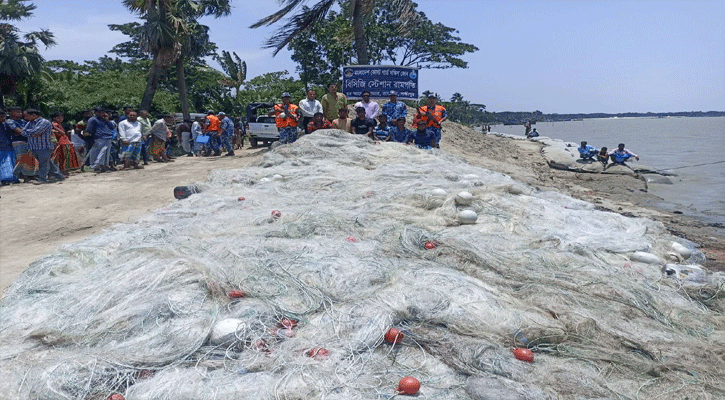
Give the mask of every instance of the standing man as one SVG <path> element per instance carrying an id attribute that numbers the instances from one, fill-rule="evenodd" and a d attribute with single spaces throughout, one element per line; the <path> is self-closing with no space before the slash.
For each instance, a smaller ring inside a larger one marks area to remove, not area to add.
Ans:
<path id="1" fill-rule="evenodd" d="M 166 154 L 166 142 L 171 135 L 168 125 L 173 123 L 173 117 L 169 114 L 163 114 L 159 118 L 152 127 L 150 132 L 151 136 L 151 143 L 149 148 L 149 152 L 157 162 L 169 162 L 170 158 Z"/>
<path id="2" fill-rule="evenodd" d="M 215 115 L 214 110 L 208 110 L 206 118 L 207 122 L 205 128 L 205 132 L 209 137 L 209 141 L 207 144 L 207 150 L 205 156 L 211 155 L 211 151 L 214 150 L 214 156 L 220 156 L 220 134 L 221 124 L 219 119 Z"/>
<path id="3" fill-rule="evenodd" d="M 133 107 L 128 105 L 124 105 L 123 108 L 124 113 L 123 115 L 119 117 L 118 121 L 119 123 L 127 119 L 131 111 L 133 111 Z"/>
<path id="4" fill-rule="evenodd" d="M 361 107 L 356 108 L 357 117 L 351 123 L 352 133 L 357 134 L 365 135 L 374 140 L 373 130 L 376 125 L 374 121 L 366 116 L 366 112 L 365 108 Z"/>
<path id="5" fill-rule="evenodd" d="M 301 113 L 302 119 L 302 123 L 305 129 L 305 134 L 311 133 L 307 130 L 308 125 L 313 118 L 316 113 L 323 113 L 323 109 L 322 105 L 319 101 L 315 99 L 316 94 L 314 90 L 308 89 L 306 93 L 306 99 L 300 100 L 299 106 Z"/>
<path id="6" fill-rule="evenodd" d="M 414 125 L 417 126 L 417 121 L 421 120 L 425 122 L 428 129 L 429 129 L 435 134 L 435 146 L 439 147 L 441 136 L 441 126 L 442 122 L 446 121 L 448 116 L 447 112 L 443 106 L 437 104 L 437 97 L 431 93 L 428 97 L 428 105 L 420 107 L 419 106 L 417 114 L 414 120 Z"/>
<path id="7" fill-rule="evenodd" d="M 202 133 L 201 117 L 196 117 L 191 127 L 191 135 L 192 147 L 193 155 L 199 156 L 202 147 L 203 147 L 202 143 L 197 143 L 197 139 Z"/>
<path id="8" fill-rule="evenodd" d="M 296 140 L 296 132 L 299 119 L 299 109 L 295 104 L 290 103 L 291 97 L 287 91 L 282 94 L 282 104 L 276 104 L 273 110 L 269 112 L 268 116 L 274 116 L 276 124 L 280 134 L 280 140 L 281 144 L 292 143 Z"/>
<path id="9" fill-rule="evenodd" d="M 88 124 L 87 131 L 93 135 L 94 139 L 94 143 L 90 151 L 90 158 L 91 168 L 98 172 L 116 171 L 116 168 L 109 166 L 110 160 L 110 153 L 115 127 L 109 120 L 109 114 L 105 112 L 102 108 L 95 108 L 95 116 L 89 119 Z"/>
<path id="10" fill-rule="evenodd" d="M 120 122 L 118 128 L 119 134 L 119 138 L 121 142 L 121 158 L 124 163 L 123 169 L 128 169 L 132 166 L 136 169 L 143 169 L 143 166 L 138 165 L 141 157 L 142 135 L 141 131 L 142 127 L 140 122 L 137 119 L 137 113 L 134 111 L 130 111 L 124 120 Z"/>
<path id="11" fill-rule="evenodd" d="M 227 153 L 225 156 L 235 156 L 234 150 L 232 144 L 232 139 L 234 136 L 234 121 L 223 112 L 219 112 L 218 116 L 221 122 L 221 134 L 220 132 L 221 142 L 222 146 L 226 149 Z"/>
<path id="12" fill-rule="evenodd" d="M 382 114 L 386 115 L 388 120 L 391 124 L 395 122 L 399 117 L 407 118 L 407 109 L 406 104 L 401 101 L 397 101 L 397 95 L 395 91 L 391 91 L 389 95 L 389 102 L 384 104 L 382 107 Z"/>
<path id="13" fill-rule="evenodd" d="M 190 151 L 192 150 L 191 134 L 191 120 L 185 119 L 180 123 L 176 126 L 175 130 L 179 141 L 180 141 L 182 149 L 183 149 L 187 156 L 191 156 L 194 154 Z"/>
<path id="14" fill-rule="evenodd" d="M 375 102 L 370 100 L 370 91 L 362 91 L 362 101 L 355 103 L 354 107 L 356 110 L 360 107 L 364 107 L 366 117 L 370 119 L 375 120 L 380 113 L 380 106 Z"/>
<path id="15" fill-rule="evenodd" d="M 11 107 L 7 110 L 9 111 L 10 120 L 6 121 L 5 125 L 11 136 L 12 144 L 16 158 L 13 171 L 14 175 L 19 178 L 23 178 L 24 182 L 29 182 L 32 177 L 37 176 L 38 168 L 38 162 L 33 156 L 28 146 L 28 139 L 22 135 L 22 130 L 28 122 L 23 117 L 23 110 L 19 107 Z"/>
<path id="16" fill-rule="evenodd" d="M 61 181 L 65 179 L 58 166 L 51 158 L 55 145 L 51 142 L 52 130 L 52 126 L 50 122 L 40 116 L 40 111 L 33 109 L 26 110 L 28 122 L 22 130 L 22 135 L 28 138 L 28 145 L 34 157 L 38 160 L 39 166 L 37 181 L 38 185 L 54 181 Z M 49 173 L 54 180 L 48 180 Z"/>
<path id="17" fill-rule="evenodd" d="M 141 126 L 142 139 L 141 156 L 143 160 L 143 165 L 148 165 L 149 157 L 148 150 L 150 143 L 150 131 L 152 127 L 151 122 L 149 118 L 149 114 L 147 110 L 140 110 L 139 115 L 137 119 Z"/>
<path id="18" fill-rule="evenodd" d="M 345 95 L 336 91 L 337 87 L 335 83 L 329 83 L 327 86 L 328 93 L 323 96 L 322 99 L 323 115 L 324 113 L 325 118 L 331 121 L 336 118 L 340 109 L 347 107 L 347 99 Z"/>
<path id="19" fill-rule="evenodd" d="M 0 182 L 3 186 L 11 183 L 15 183 L 19 182 L 18 178 L 13 173 L 16 162 L 16 156 L 12 144 L 14 133 L 7 129 L 5 123 L 6 115 L 4 110 L 0 110 Z"/>

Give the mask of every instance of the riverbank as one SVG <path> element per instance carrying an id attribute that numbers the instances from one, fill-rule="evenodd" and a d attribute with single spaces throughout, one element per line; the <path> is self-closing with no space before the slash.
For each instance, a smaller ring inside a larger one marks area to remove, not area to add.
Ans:
<path id="1" fill-rule="evenodd" d="M 127 223 L 175 201 L 172 188 L 192 182 L 203 181 L 211 170 L 241 168 L 257 159 L 268 150 L 245 147 L 233 157 L 217 157 L 201 158 L 179 157 L 174 163 L 163 164 L 153 163 L 143 170 L 123 171 L 105 174 L 85 173 L 75 175 L 62 183 L 38 186 L 23 184 L 1 187 L 0 192 L 0 219 L 2 223 L 0 247 L 0 287 L 4 290 L 31 262 L 54 251 L 60 245 L 75 242 L 96 234 L 118 223 Z M 632 217 L 647 217 L 663 223 L 670 232 L 699 244 L 708 258 L 706 267 L 715 270 L 725 270 L 725 227 L 710 225 L 701 221 L 653 207 L 662 200 L 643 191 L 643 182 L 631 176 L 587 174 L 551 169 L 541 153 L 542 143 L 509 139 L 481 133 L 455 123 L 446 122 L 441 150 L 461 156 L 469 163 L 506 174 L 519 181 L 542 190 L 556 190 L 595 204 L 601 209 Z"/>

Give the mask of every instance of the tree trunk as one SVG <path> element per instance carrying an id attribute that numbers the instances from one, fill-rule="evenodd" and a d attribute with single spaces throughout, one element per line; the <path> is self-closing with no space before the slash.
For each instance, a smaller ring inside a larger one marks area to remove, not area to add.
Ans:
<path id="1" fill-rule="evenodd" d="M 140 109 L 149 111 L 152 104 L 155 93 L 158 88 L 160 80 L 166 69 L 166 65 L 161 64 L 159 54 L 155 54 L 149 73 L 145 90 L 141 102 Z"/>
<path id="2" fill-rule="evenodd" d="M 187 90 L 185 79 L 184 68 L 184 57 L 179 57 L 176 61 L 176 69 L 178 85 L 179 93 L 179 99 L 184 120 L 191 120 L 190 116 L 188 99 Z"/>
<path id="3" fill-rule="evenodd" d="M 355 3 L 354 5 L 352 19 L 352 25 L 354 34 L 355 48 L 357 56 L 357 61 L 359 65 L 369 65 L 369 60 L 367 50 L 367 43 L 365 34 L 364 23 L 365 16 L 363 10 L 362 0 L 350 0 Z"/>

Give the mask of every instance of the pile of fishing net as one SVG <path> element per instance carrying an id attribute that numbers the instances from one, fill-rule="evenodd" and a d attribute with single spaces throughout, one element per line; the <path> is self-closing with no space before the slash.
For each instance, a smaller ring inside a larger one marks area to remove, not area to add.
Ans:
<path id="1" fill-rule="evenodd" d="M 36 261 L 7 291 L 0 307 L 0 391 L 6 399 L 103 399 L 116 392 L 130 399 L 391 399 L 401 377 L 412 376 L 422 382 L 418 397 L 440 399 L 722 398 L 725 394 L 724 275 L 697 268 L 703 257 L 689 242 L 678 242 L 680 253 L 673 253 L 673 239 L 658 222 L 598 211 L 590 204 L 553 192 L 539 192 L 496 172 L 474 167 L 448 154 L 394 143 L 374 144 L 362 137 L 325 129 L 267 152 L 258 163 L 238 170 L 213 171 L 202 191 L 131 224 L 121 225 Z M 519 361 L 512 352 L 515 347 L 532 349 L 534 362 Z M 388 343 L 384 336 L 391 327 L 403 333 L 398 343 Z M 477 213 L 475 224 L 458 216 L 464 210 Z"/>

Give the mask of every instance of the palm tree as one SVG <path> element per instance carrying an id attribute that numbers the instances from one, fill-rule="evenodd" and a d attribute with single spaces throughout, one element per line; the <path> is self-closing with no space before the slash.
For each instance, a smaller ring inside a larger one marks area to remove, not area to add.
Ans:
<path id="1" fill-rule="evenodd" d="M 239 92 L 241 85 L 246 81 L 247 67 L 246 62 L 241 60 L 241 58 L 234 52 L 222 51 L 222 55 L 215 55 L 214 58 L 221 66 L 223 70 L 229 77 L 220 80 L 219 83 L 227 87 L 234 88 L 236 92 Z"/>
<path id="2" fill-rule="evenodd" d="M 282 9 L 258 21 L 249 27 L 254 28 L 272 25 L 301 5 L 301 11 L 289 18 L 289 22 L 277 30 L 276 34 L 265 43 L 264 48 L 274 48 L 274 56 L 294 39 L 308 31 L 313 25 L 325 19 L 326 15 L 338 0 L 320 0 L 311 8 L 303 5 L 307 0 L 281 0 Z M 367 43 L 364 26 L 365 18 L 372 12 L 376 0 L 344 0 L 339 2 L 348 8 L 353 29 L 354 43 L 358 64 L 363 65 L 369 64 L 369 58 L 367 50 Z M 412 24 L 417 16 L 415 5 L 412 0 L 389 0 L 392 12 L 396 14 L 406 28 Z"/>
<path id="3" fill-rule="evenodd" d="M 38 44 L 42 43 L 46 48 L 56 44 L 53 34 L 47 30 L 43 30 L 26 33 L 21 40 L 18 28 L 6 22 L 0 22 L 0 107 L 4 107 L 4 95 L 15 93 L 19 83 L 27 80 L 40 73 L 42 65 L 44 60 L 38 51 Z M 37 7 L 33 4 L 24 4 L 24 0 L 0 0 L 0 21 L 19 21 L 32 15 L 32 11 Z"/>
<path id="4" fill-rule="evenodd" d="M 208 40 L 208 27 L 198 24 L 197 19 L 203 16 L 211 15 L 217 18 L 231 14 L 230 0 L 123 0 L 124 5 L 130 10 L 139 14 L 144 22 L 140 27 L 141 31 L 141 39 L 140 46 L 142 50 L 152 55 L 153 59 L 141 105 L 141 109 L 149 109 L 161 78 L 168 67 L 172 65 L 176 66 L 180 95 L 180 101 L 185 118 L 189 117 L 188 104 L 184 74 L 184 59 L 193 56 L 204 48 L 203 43 Z"/>

